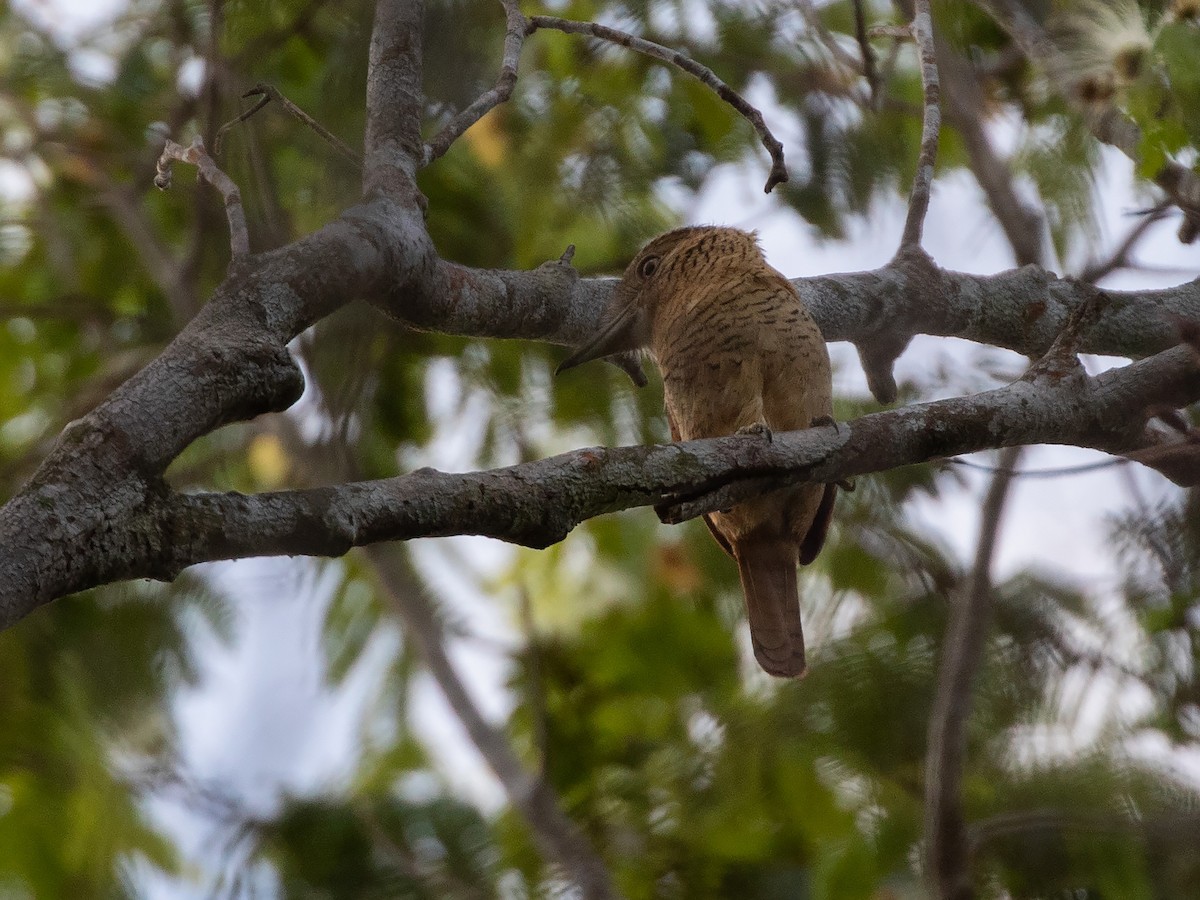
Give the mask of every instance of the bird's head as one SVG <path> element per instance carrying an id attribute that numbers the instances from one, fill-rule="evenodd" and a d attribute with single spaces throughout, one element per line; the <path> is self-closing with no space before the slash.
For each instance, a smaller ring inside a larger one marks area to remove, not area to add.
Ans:
<path id="1" fill-rule="evenodd" d="M 556 374 L 595 359 L 643 348 L 649 343 L 654 319 L 667 300 L 685 291 L 688 277 L 698 277 L 718 260 L 739 257 L 750 252 L 762 258 L 753 235 L 736 229 L 716 226 L 693 226 L 673 230 L 651 240 L 629 264 L 614 291 L 600 331 L 559 366 Z"/>

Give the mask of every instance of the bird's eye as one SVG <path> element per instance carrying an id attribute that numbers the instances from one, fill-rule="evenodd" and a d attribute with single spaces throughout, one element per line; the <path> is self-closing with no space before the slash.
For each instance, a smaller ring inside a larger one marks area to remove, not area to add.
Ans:
<path id="1" fill-rule="evenodd" d="M 660 260 L 658 256 L 650 256 L 641 261 L 638 267 L 638 273 L 641 278 L 649 278 L 657 271 Z"/>

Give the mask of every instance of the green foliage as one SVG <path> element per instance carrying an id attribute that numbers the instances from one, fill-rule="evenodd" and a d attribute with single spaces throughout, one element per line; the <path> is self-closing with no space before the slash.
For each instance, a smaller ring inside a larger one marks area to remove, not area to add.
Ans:
<path id="1" fill-rule="evenodd" d="M 141 763 L 171 751 L 175 736 L 161 709 L 162 696 L 194 679 L 196 661 L 175 616 L 189 612 L 220 616 L 219 604 L 187 577 L 168 591 L 149 591 L 138 587 L 114 588 L 53 606 L 0 636 L 0 754 L 0 883 L 39 896 L 133 896 L 119 879 L 120 862 L 135 858 L 165 872 L 176 870 L 176 850 L 151 825 L 135 800 Z"/>
<path id="2" fill-rule="evenodd" d="M 771 684 L 747 667 L 736 571 L 698 522 L 667 530 L 644 511 L 596 519 L 547 552 L 518 551 L 476 579 L 479 592 L 524 625 L 510 657 L 508 734 L 531 769 L 542 771 L 630 897 L 867 898 L 919 896 L 926 729 L 948 610 L 966 588 L 963 564 L 940 538 L 913 524 L 912 509 L 959 489 L 942 468 L 926 464 L 863 479 L 841 498 L 829 547 L 801 576 L 813 671 L 799 684 Z M 178 139 L 200 133 L 212 149 L 218 127 L 250 106 L 242 92 L 267 81 L 353 147 L 360 147 L 371 3 L 144 2 L 135 2 L 98 48 L 112 70 L 93 74 L 82 54 L 5 7 L 0 10 L 0 112 L 5 170 L 27 175 L 27 198 L 0 196 L 0 484 L 10 496 L 61 430 L 152 357 L 197 310 L 224 272 L 229 248 L 220 201 L 181 164 L 170 193 L 151 190 L 159 122 Z M 1193 495 L 1116 526 L 1129 575 L 1117 613 L 1048 573 L 1024 573 L 1001 583 L 970 722 L 965 802 L 977 844 L 977 886 L 1014 896 L 1183 897 L 1196 885 L 1195 791 L 1126 751 L 1134 730 L 1191 750 L 1200 739 L 1197 609 L 1200 510 Z M 198 672 L 191 635 L 197 620 L 229 637 L 223 604 L 190 578 L 170 586 L 113 587 L 53 605 L 0 638 L 0 892 L 50 897 L 139 895 L 135 866 L 179 873 L 179 852 L 144 813 L 155 786 L 142 775 L 180 764 L 169 702 Z M 582 273 L 618 272 L 645 238 L 669 226 L 720 165 L 743 164 L 765 174 L 764 155 L 750 126 L 695 79 L 618 48 L 548 31 L 529 37 L 515 94 L 420 174 L 431 235 L 443 256 L 472 266 L 533 267 L 575 243 Z M 422 464 L 499 465 L 586 445 L 664 441 L 660 388 L 635 391 L 612 366 L 551 377 L 561 349 L 416 332 L 355 305 L 324 321 L 296 342 L 310 383 L 302 417 L 274 417 L 218 431 L 190 447 L 168 473 L 173 485 L 250 491 L 390 475 Z M 291 796 L 268 821 L 245 817 L 233 827 L 287 897 L 551 897 L 562 884 L 511 807 L 483 812 L 447 787 L 438 749 L 407 720 L 419 659 L 402 640 L 380 679 L 352 777 L 318 796 Z M 776 194 L 825 240 L 907 190 L 919 148 L 921 86 L 909 45 L 873 38 L 881 78 L 876 104 L 863 104 L 867 87 L 786 4 L 574 0 L 526 10 L 615 23 L 690 54 L 765 108 L 787 147 L 792 177 Z M 1097 146 L 1076 108 L 1047 91 L 1030 65 L 995 66 L 1009 39 L 975 4 L 935 3 L 937 31 L 978 65 L 985 116 L 1020 122 L 1013 168 L 1037 189 L 1060 258 L 1069 258 L 1094 237 Z M 241 187 L 256 252 L 316 229 L 359 198 L 358 172 L 311 131 L 272 103 L 226 135 L 220 163 Z M 1142 127 L 1142 176 L 1200 141 L 1196 23 L 1164 20 L 1157 4 L 1151 65 L 1112 99 Z M 430 0 L 425 46 L 428 135 L 494 83 L 503 36 L 497 4 Z M 399 628 L 364 562 L 334 563 L 316 671 L 343 687 L 380 631 Z M 1074 735 L 1071 696 L 1116 690 L 1114 683 L 1149 699 L 1135 723 L 1115 719 L 1065 755 L 1045 735 Z M 852 2 L 822 4 L 820 21 L 856 56 Z M 947 125 L 939 152 L 940 173 L 968 164 L 961 138 Z M 217 51 L 220 76 L 193 89 L 179 75 Z M 876 410 L 869 399 L 838 397 L 839 420 Z M 866 3 L 870 24 L 899 21 L 890 3 Z"/>
<path id="3" fill-rule="evenodd" d="M 447 796 L 424 802 L 408 802 L 380 797 L 372 800 L 347 803 L 318 800 L 293 800 L 270 827 L 258 834 L 260 852 L 274 861 L 281 875 L 282 896 L 299 898 L 338 897 L 385 898 L 401 897 L 413 900 L 448 900 L 489 897 L 495 856 L 487 823 L 474 808 Z"/>

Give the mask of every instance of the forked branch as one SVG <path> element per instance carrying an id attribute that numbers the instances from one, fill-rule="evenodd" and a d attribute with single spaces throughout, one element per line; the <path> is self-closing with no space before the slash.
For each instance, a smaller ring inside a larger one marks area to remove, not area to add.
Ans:
<path id="1" fill-rule="evenodd" d="M 425 165 L 444 155 L 452 144 L 474 124 L 494 108 L 509 99 L 517 81 L 518 65 L 526 37 L 530 33 L 529 21 L 520 11 L 517 0 L 501 0 L 506 16 L 506 31 L 501 69 L 495 85 L 452 118 L 425 147 Z"/>

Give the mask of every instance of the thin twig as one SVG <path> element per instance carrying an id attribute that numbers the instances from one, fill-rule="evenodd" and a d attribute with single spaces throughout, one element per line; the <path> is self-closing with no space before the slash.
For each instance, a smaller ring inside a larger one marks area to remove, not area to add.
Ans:
<path id="1" fill-rule="evenodd" d="M 201 176 L 220 192 L 223 198 L 229 224 L 232 257 L 236 259 L 248 255 L 250 250 L 248 230 L 239 190 L 233 180 L 220 169 L 206 152 L 201 138 L 197 136 L 187 148 L 167 138 L 162 154 L 157 162 L 157 173 L 153 183 L 161 190 L 170 189 L 172 177 L 171 165 L 174 160 L 185 162 L 196 166 Z"/>
<path id="2" fill-rule="evenodd" d="M 878 109 L 879 89 L 879 82 L 874 52 L 870 45 L 867 29 L 863 0 L 854 0 L 855 35 L 859 45 L 862 57 L 862 72 L 868 84 L 870 93 L 870 104 L 872 109 Z"/>
<path id="3" fill-rule="evenodd" d="M 948 458 L 945 462 L 963 467 L 990 473 L 1005 473 L 1014 477 L 1047 478 L 1088 473 L 1125 464 L 1134 460 L 1122 457 L 1069 466 L 1041 469 L 1017 469 L 1005 470 L 998 466 L 993 466 L 959 458 Z"/>
<path id="4" fill-rule="evenodd" d="M 909 203 L 909 207 L 901 242 L 901 251 L 920 246 L 924 221 L 929 205 L 941 120 L 939 103 L 940 90 L 929 0 L 916 0 L 911 32 L 917 45 L 922 78 L 924 111 L 920 152 Z"/>
<path id="5" fill-rule="evenodd" d="M 970 847 L 972 854 L 978 853 L 986 844 L 1007 836 L 1039 831 L 1081 831 L 1112 834 L 1129 833 L 1158 834 L 1184 842 L 1193 839 L 1195 833 L 1200 830 L 1200 817 L 1193 813 L 1183 812 L 1172 815 L 1133 818 L 1117 813 L 1087 813 L 1047 808 L 998 813 L 971 826 Z"/>
<path id="6" fill-rule="evenodd" d="M 311 129 L 329 144 L 358 170 L 362 170 L 362 161 L 359 155 L 344 142 L 285 96 L 274 86 L 264 83 L 259 84 L 242 94 L 243 99 L 257 97 L 261 98 L 253 107 L 221 126 L 214 143 L 214 152 L 219 154 L 225 133 L 230 129 L 251 117 L 273 100 L 281 105 L 285 111 Z"/>
<path id="7" fill-rule="evenodd" d="M 1001 518 L 1021 449 L 1017 446 L 1002 451 L 999 469 L 989 488 L 982 508 L 980 534 L 966 596 L 953 598 L 938 671 L 935 699 L 929 722 L 925 781 L 924 826 L 929 880 L 942 900 L 968 900 L 973 896 L 969 874 L 970 845 L 963 812 L 962 782 L 967 740 L 966 727 L 972 701 L 973 684 L 983 652 L 992 608 L 991 570 Z"/>
<path id="8" fill-rule="evenodd" d="M 222 153 L 225 137 L 229 130 L 247 120 L 253 116 L 269 103 L 271 98 L 264 94 L 252 107 L 220 126 L 214 138 L 214 154 L 218 155 Z"/>
<path id="9" fill-rule="evenodd" d="M 1123 241 L 1106 260 L 1092 262 L 1084 269 L 1079 278 L 1084 281 L 1095 282 L 1120 269 L 1131 267 L 1130 254 L 1135 246 L 1153 225 L 1164 219 L 1173 205 L 1171 201 L 1164 200 L 1142 215 L 1141 221 L 1131 230 Z"/>
<path id="10" fill-rule="evenodd" d="M 506 16 L 506 29 L 503 58 L 496 84 L 467 107 L 454 116 L 425 147 L 425 165 L 442 156 L 457 139 L 492 109 L 510 98 L 517 80 L 519 62 L 525 39 L 530 32 L 529 21 L 520 11 L 517 0 L 501 0 Z"/>
<path id="11" fill-rule="evenodd" d="M 783 146 L 767 127 L 760 111 L 753 106 L 706 67 L 680 52 L 642 38 L 600 24 L 539 15 L 529 18 L 528 35 L 539 29 L 551 29 L 570 34 L 580 34 L 611 42 L 675 66 L 700 80 L 752 124 L 772 159 L 772 166 L 764 188 L 767 194 L 778 184 L 788 181 L 788 175 L 784 162 Z"/>

